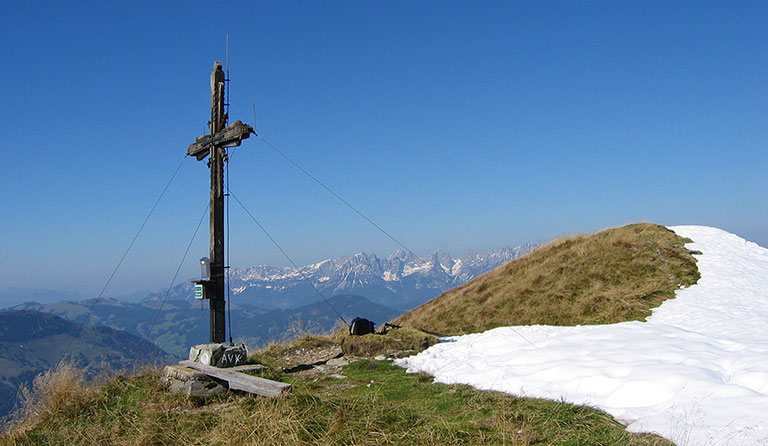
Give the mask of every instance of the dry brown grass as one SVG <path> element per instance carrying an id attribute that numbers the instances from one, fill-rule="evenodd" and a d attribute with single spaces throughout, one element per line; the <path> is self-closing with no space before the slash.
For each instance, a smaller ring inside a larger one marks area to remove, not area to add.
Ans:
<path id="1" fill-rule="evenodd" d="M 189 445 L 273 445 L 302 444 L 301 438 L 306 438 L 305 424 L 310 415 L 301 412 L 312 408 L 288 404 L 282 399 L 268 399 L 246 398 L 234 395 L 208 401 L 193 401 L 168 392 L 162 387 L 157 370 L 146 370 L 140 375 L 129 378 L 117 376 L 98 387 L 86 387 L 79 370 L 67 364 L 37 378 L 33 389 L 25 394 L 24 418 L 0 438 L 0 446 L 41 445 L 109 445 L 116 446 L 182 444 Z"/>
<path id="2" fill-rule="evenodd" d="M 394 323 L 444 334 L 461 334 L 484 331 L 498 326 L 543 324 L 554 325 L 577 325 L 613 323 L 632 320 L 644 320 L 662 301 L 674 297 L 674 291 L 682 286 L 691 286 L 700 278 L 694 259 L 684 247 L 686 241 L 663 226 L 646 223 L 640 223 L 605 230 L 593 235 L 581 235 L 557 239 L 525 256 L 446 293 L 397 319 Z"/>
<path id="3" fill-rule="evenodd" d="M 43 423 L 61 413 L 70 413 L 81 409 L 89 400 L 93 393 L 93 388 L 86 386 L 84 372 L 70 362 L 62 361 L 55 368 L 37 376 L 34 380 L 31 388 L 25 387 L 21 388 L 21 407 L 17 412 L 11 415 L 10 431 L 17 435 L 22 434 L 35 424 Z"/>

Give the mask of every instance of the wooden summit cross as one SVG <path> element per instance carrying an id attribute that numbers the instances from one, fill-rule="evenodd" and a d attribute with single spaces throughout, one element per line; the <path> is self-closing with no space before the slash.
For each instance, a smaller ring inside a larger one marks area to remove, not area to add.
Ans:
<path id="1" fill-rule="evenodd" d="M 194 281 L 204 286 L 204 293 L 210 304 L 210 343 L 224 343 L 226 338 L 225 323 L 225 267 L 224 244 L 224 162 L 228 162 L 227 148 L 239 146 L 243 140 L 255 133 L 252 127 L 238 121 L 226 127 L 228 115 L 225 111 L 225 89 L 226 78 L 221 62 L 216 61 L 211 76 L 211 119 L 208 124 L 211 133 L 197 137 L 194 143 L 188 146 L 187 156 L 195 156 L 199 161 L 209 156 L 208 164 L 211 173 L 210 186 L 210 276 L 208 280 Z"/>

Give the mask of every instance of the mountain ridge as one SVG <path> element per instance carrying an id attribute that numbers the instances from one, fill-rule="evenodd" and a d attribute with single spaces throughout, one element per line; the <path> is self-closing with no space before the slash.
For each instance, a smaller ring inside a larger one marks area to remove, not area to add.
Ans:
<path id="1" fill-rule="evenodd" d="M 321 300 L 314 288 L 326 296 L 353 294 L 364 296 L 373 302 L 399 310 L 406 311 L 444 292 L 523 255 L 536 247 L 532 244 L 524 244 L 516 247 L 482 251 L 468 251 L 455 259 L 445 252 L 439 250 L 427 257 L 418 257 L 407 251 L 400 249 L 383 258 L 362 252 L 351 255 L 328 259 L 296 268 L 261 265 L 231 269 L 230 284 L 236 299 L 266 310 L 293 308 Z M 193 284 L 186 282 L 174 287 L 167 297 L 174 300 L 187 300 L 193 297 Z M 162 300 L 167 292 L 161 290 L 147 296 L 143 301 Z"/>

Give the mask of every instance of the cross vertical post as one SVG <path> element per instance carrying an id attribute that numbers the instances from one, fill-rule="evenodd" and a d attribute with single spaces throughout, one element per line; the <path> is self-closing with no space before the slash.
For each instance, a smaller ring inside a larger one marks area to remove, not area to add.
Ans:
<path id="1" fill-rule="evenodd" d="M 208 163 L 210 170 L 210 279 L 195 282 L 202 283 L 205 289 L 205 297 L 209 299 L 210 313 L 210 343 L 222 343 L 226 341 L 225 319 L 226 297 L 224 235 L 224 162 L 228 162 L 226 148 L 238 146 L 253 133 L 253 128 L 239 121 L 226 127 L 228 117 L 225 111 L 225 84 L 227 80 L 222 68 L 221 62 L 216 61 L 211 76 L 211 118 L 208 124 L 211 134 L 197 137 L 195 142 L 188 147 L 187 155 L 195 156 L 199 161 L 209 156 Z"/>
<path id="2" fill-rule="evenodd" d="M 213 293 L 209 301 L 210 311 L 210 342 L 223 343 L 226 337 L 225 323 L 225 276 L 224 229 L 223 153 L 224 149 L 215 145 L 210 150 L 209 160 L 211 177 L 210 206 L 210 237 L 211 285 Z M 220 62 L 216 62 L 211 77 L 211 118 L 209 126 L 212 135 L 219 133 L 226 125 L 227 117 L 224 113 L 224 104 L 225 76 Z"/>

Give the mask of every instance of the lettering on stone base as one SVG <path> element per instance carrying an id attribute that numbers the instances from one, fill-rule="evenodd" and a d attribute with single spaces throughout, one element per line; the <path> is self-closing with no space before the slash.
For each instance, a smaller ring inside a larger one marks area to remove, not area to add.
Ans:
<path id="1" fill-rule="evenodd" d="M 247 360 L 247 350 L 244 344 L 229 346 L 221 344 L 204 344 L 193 346 L 190 350 L 189 360 L 216 367 L 231 367 L 244 364 Z"/>
<path id="2" fill-rule="evenodd" d="M 218 367 L 231 367 L 243 364 L 246 362 L 247 356 L 247 351 L 244 344 L 242 344 L 235 346 L 226 346 L 216 365 Z"/>
<path id="3" fill-rule="evenodd" d="M 231 367 L 239 365 L 244 364 L 247 358 L 244 350 L 236 349 L 232 349 L 224 352 L 219 362 L 219 367 Z"/>

